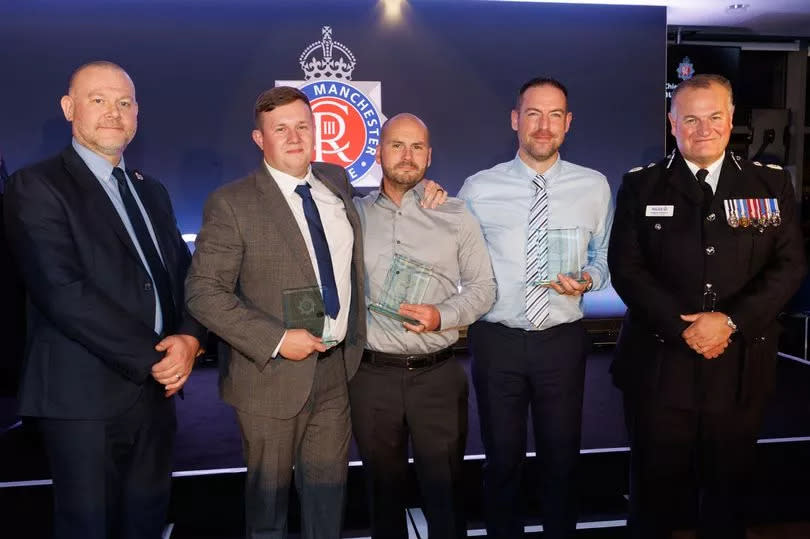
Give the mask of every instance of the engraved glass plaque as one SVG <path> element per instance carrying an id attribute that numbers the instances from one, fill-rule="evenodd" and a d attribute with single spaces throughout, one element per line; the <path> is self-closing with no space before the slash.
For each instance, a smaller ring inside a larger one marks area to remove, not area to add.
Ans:
<path id="1" fill-rule="evenodd" d="M 332 334 L 331 321 L 330 317 L 325 315 L 324 305 L 321 287 L 317 286 L 306 287 L 283 290 L 283 309 L 285 329 L 305 329 L 313 335 L 322 339 L 323 344 L 328 347 L 333 346 L 338 343 Z"/>
<path id="2" fill-rule="evenodd" d="M 540 275 L 538 280 L 527 284 L 534 286 L 547 286 L 553 283 L 557 283 L 557 275 L 562 274 L 576 280 L 580 283 L 588 283 L 587 279 L 582 279 L 582 270 L 583 264 L 581 259 L 580 242 L 580 230 L 576 228 L 548 228 L 547 232 L 548 254 L 548 265 L 545 275 Z"/>
<path id="3" fill-rule="evenodd" d="M 432 276 L 431 266 L 395 253 L 386 276 L 381 295 L 378 299 L 369 305 L 369 310 L 399 321 L 417 325 L 422 324 L 418 320 L 398 314 L 401 303 L 418 304 L 422 302 Z"/>

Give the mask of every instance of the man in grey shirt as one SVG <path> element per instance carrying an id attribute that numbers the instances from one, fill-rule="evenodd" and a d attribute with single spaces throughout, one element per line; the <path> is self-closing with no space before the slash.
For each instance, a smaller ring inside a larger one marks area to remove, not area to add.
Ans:
<path id="1" fill-rule="evenodd" d="M 431 158 L 428 129 L 420 119 L 410 114 L 399 114 L 383 125 L 380 147 L 376 159 L 383 169 L 382 188 L 355 202 L 364 232 L 366 299 L 369 305 L 381 299 L 388 270 L 397 255 L 428 266 L 432 273 L 421 304 L 401 304 L 398 313 L 418 322 L 403 322 L 374 311 L 368 311 L 367 346 L 359 369 L 350 386 L 352 424 L 366 471 L 373 539 L 407 538 L 403 486 L 407 481 L 408 434 L 411 444 L 431 539 L 467 537 L 460 490 L 461 468 L 466 441 L 468 382 L 463 366 L 453 358 L 451 347 L 458 339 L 458 328 L 472 323 L 489 310 L 495 299 L 496 287 L 490 261 L 480 226 L 461 200 L 451 199 L 436 209 L 426 210 L 420 205 L 425 189 L 420 185 Z"/>

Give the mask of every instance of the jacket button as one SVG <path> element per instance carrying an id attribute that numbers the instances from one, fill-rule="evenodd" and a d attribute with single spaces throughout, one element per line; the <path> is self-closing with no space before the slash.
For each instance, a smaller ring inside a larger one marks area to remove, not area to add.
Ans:
<path id="1" fill-rule="evenodd" d="M 659 223 L 655 223 L 654 228 L 656 231 L 660 231 L 662 229 L 662 225 Z"/>
<path id="2" fill-rule="evenodd" d="M 715 250 L 714 246 L 709 246 L 707 247 L 706 247 L 705 251 L 708 256 L 715 254 Z"/>
<path id="3" fill-rule="evenodd" d="M 706 216 L 706 220 L 710 222 L 714 222 L 716 218 L 716 217 L 715 213 L 710 213 L 710 214 Z"/>
<path id="4" fill-rule="evenodd" d="M 143 287 L 145 291 L 151 291 L 152 289 L 152 284 L 151 282 L 148 282 L 144 283 Z"/>

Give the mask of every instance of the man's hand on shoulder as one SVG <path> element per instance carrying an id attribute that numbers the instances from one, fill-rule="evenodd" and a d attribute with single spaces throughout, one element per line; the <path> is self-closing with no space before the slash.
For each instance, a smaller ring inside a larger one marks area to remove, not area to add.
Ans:
<path id="1" fill-rule="evenodd" d="M 166 353 L 163 359 L 154 365 L 151 370 L 153 378 L 165 388 L 167 398 L 179 391 L 187 381 L 193 368 L 195 359 L 202 353 L 198 339 L 190 335 L 177 334 L 165 337 L 154 347 L 157 351 Z"/>
<path id="2" fill-rule="evenodd" d="M 428 304 L 406 304 L 404 303 L 400 305 L 399 314 L 418 320 L 422 324 L 416 325 L 403 322 L 403 326 L 410 331 L 418 333 L 433 331 L 437 330 L 441 324 L 441 314 L 435 306 Z"/>
<path id="3" fill-rule="evenodd" d="M 280 348 L 279 353 L 283 358 L 294 361 L 299 361 L 305 359 L 314 352 L 325 352 L 327 348 L 323 343 L 321 338 L 316 337 L 304 329 L 288 329 L 285 334 Z"/>
<path id="4" fill-rule="evenodd" d="M 441 185 L 429 179 L 425 178 L 422 182 L 425 188 L 424 193 L 424 197 L 421 203 L 422 207 L 429 209 L 433 209 L 445 203 L 448 197 L 447 192 L 443 189 Z"/>

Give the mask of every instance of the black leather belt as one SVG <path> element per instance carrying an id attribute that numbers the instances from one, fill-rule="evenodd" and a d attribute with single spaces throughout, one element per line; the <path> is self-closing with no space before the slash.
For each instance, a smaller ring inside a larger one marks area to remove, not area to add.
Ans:
<path id="1" fill-rule="evenodd" d="M 391 354 L 364 349 L 362 361 L 379 366 L 390 366 L 404 368 L 411 370 L 431 366 L 437 364 L 453 357 L 453 350 L 449 347 L 436 352 L 421 354 Z"/>
<path id="2" fill-rule="evenodd" d="M 328 349 L 324 352 L 319 352 L 317 356 L 318 361 L 325 359 L 331 356 L 335 351 L 344 349 L 344 342 L 342 341 L 334 346 Z"/>

